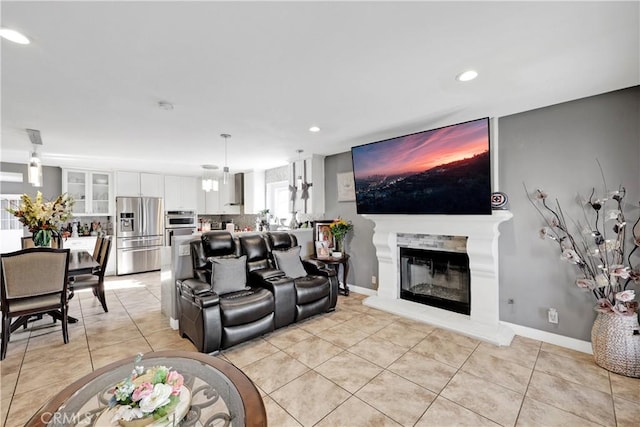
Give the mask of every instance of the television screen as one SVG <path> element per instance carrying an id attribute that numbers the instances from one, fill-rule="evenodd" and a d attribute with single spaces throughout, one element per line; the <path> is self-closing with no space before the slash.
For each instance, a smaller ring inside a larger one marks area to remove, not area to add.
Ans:
<path id="1" fill-rule="evenodd" d="M 351 149 L 355 182 L 357 213 L 364 214 L 490 214 L 491 177 L 489 147 L 489 118 L 476 120 L 354 147 Z"/>

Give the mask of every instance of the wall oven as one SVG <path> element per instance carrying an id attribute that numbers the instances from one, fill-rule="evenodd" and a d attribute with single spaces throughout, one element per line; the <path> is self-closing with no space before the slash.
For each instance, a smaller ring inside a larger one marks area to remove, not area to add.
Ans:
<path id="1" fill-rule="evenodd" d="M 195 211 L 166 211 L 165 216 L 165 243 L 168 247 L 172 245 L 172 237 L 182 235 L 190 235 L 196 232 L 197 228 L 197 215 Z"/>

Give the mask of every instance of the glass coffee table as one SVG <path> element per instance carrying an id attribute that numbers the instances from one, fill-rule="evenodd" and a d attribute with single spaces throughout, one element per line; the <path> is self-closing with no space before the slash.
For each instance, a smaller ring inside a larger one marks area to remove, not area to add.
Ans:
<path id="1" fill-rule="evenodd" d="M 267 420 L 264 404 L 256 387 L 244 373 L 231 364 L 216 357 L 201 353 L 180 351 L 147 352 L 139 363 L 134 363 L 133 357 L 115 362 L 91 373 L 71 384 L 50 400 L 27 422 L 26 426 L 105 426 L 103 413 L 108 409 L 113 387 L 130 374 L 135 365 L 142 365 L 146 368 L 162 365 L 178 371 L 184 378 L 184 384 L 192 394 L 189 410 L 177 426 L 267 426 Z M 174 425 L 170 422 L 162 425 Z"/>

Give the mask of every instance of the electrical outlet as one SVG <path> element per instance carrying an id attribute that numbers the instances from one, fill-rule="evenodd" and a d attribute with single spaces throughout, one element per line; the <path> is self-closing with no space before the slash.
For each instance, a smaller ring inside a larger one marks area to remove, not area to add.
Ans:
<path id="1" fill-rule="evenodd" d="M 377 282 L 377 278 L 374 274 L 372 277 L 371 283 L 375 285 Z"/>
<path id="2" fill-rule="evenodd" d="M 558 322 L 558 313 L 556 309 L 554 308 L 549 308 L 548 313 L 548 320 L 550 323 L 557 324 Z"/>

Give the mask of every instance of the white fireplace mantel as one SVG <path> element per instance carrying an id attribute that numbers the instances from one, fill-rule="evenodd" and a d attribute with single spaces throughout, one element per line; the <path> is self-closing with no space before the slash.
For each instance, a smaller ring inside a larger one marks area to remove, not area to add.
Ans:
<path id="1" fill-rule="evenodd" d="M 379 284 L 376 296 L 371 296 L 364 301 L 365 305 L 447 329 L 472 337 L 498 345 L 509 345 L 514 335 L 513 331 L 499 322 L 498 240 L 499 236 L 498 224 L 513 218 L 511 212 L 503 210 L 494 210 L 491 215 L 362 215 L 375 223 L 373 241 L 377 253 Z M 467 250 L 471 280 L 471 303 L 470 315 L 465 315 L 413 302 L 400 299 L 399 280 L 399 251 L 397 245 L 397 233 L 409 233 L 439 235 L 467 236 Z"/>

